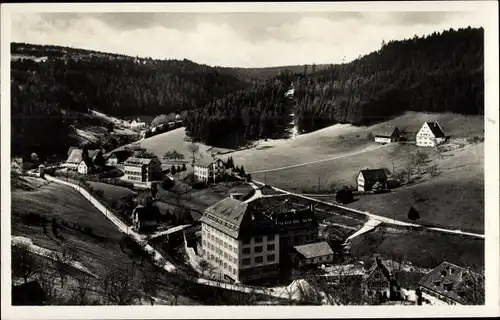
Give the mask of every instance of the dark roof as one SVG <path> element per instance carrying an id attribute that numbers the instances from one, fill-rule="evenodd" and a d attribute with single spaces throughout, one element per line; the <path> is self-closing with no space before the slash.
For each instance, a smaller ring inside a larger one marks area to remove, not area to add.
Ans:
<path id="1" fill-rule="evenodd" d="M 149 165 L 154 158 L 144 158 L 134 157 L 130 157 L 125 161 L 124 165 L 133 166 L 138 166 Z"/>
<path id="2" fill-rule="evenodd" d="M 108 158 L 112 156 L 116 157 L 118 161 L 119 162 L 123 162 L 129 158 L 132 154 L 132 152 L 128 150 L 118 150 L 120 151 L 115 151 L 111 153 L 111 154 Z"/>
<path id="3" fill-rule="evenodd" d="M 396 127 L 387 127 L 389 128 L 384 128 L 379 131 L 375 136 L 380 137 L 391 137 L 396 129 L 400 130 Z"/>
<path id="4" fill-rule="evenodd" d="M 12 305 L 45 305 L 46 301 L 46 296 L 37 279 L 32 281 L 18 285 L 12 286 Z"/>
<path id="5" fill-rule="evenodd" d="M 201 157 L 195 160 L 195 164 L 196 166 L 207 167 L 217 161 L 222 161 L 225 165 L 225 163 L 222 159 L 216 158 L 214 158 L 210 155 L 203 155 L 203 157 Z"/>
<path id="6" fill-rule="evenodd" d="M 234 238 L 241 238 L 247 236 L 251 236 L 268 234 L 276 232 L 273 222 L 270 219 L 259 212 L 250 208 L 247 203 L 227 197 L 206 209 L 201 221 L 229 235 Z"/>
<path id="7" fill-rule="evenodd" d="M 318 224 L 317 219 L 313 211 L 307 205 L 295 202 L 295 197 L 287 195 L 283 196 L 274 196 L 262 198 L 259 198 L 249 203 L 252 209 L 252 210 L 263 213 L 272 219 L 278 228 L 295 228 L 296 226 L 303 227 L 307 227 Z"/>
<path id="8" fill-rule="evenodd" d="M 305 258 L 310 258 L 321 257 L 327 255 L 333 255 L 334 253 L 333 251 L 327 242 L 323 241 L 319 242 L 307 244 L 302 245 L 294 246 L 294 249 L 301 255 Z"/>
<path id="9" fill-rule="evenodd" d="M 387 180 L 387 176 L 386 171 L 385 169 L 365 169 L 367 170 L 362 170 L 360 171 L 366 181 L 376 181 L 380 180 L 384 181 Z"/>
<path id="10" fill-rule="evenodd" d="M 426 122 L 432 132 L 436 138 L 445 138 L 445 135 L 437 121 L 433 121 L 435 122 Z"/>
<path id="11" fill-rule="evenodd" d="M 461 304 L 480 304 L 484 303 L 484 278 L 480 275 L 464 268 L 445 261 L 422 277 L 419 283 L 420 286 L 453 300 Z"/>

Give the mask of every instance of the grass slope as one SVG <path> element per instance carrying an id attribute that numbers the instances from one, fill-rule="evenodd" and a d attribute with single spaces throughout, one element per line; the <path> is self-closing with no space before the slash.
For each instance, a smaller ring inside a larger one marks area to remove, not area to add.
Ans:
<path id="1" fill-rule="evenodd" d="M 74 189 L 53 183 L 40 184 L 32 190 L 12 189 L 12 236 L 24 236 L 33 240 L 34 244 L 51 250 L 60 251 L 63 244 L 70 244 L 76 246 L 81 256 L 80 260 L 85 267 L 97 274 L 103 274 L 106 268 L 118 267 L 131 263 L 131 258 L 121 250 L 119 243 L 123 236 L 112 223 L 107 220 L 103 215 Z M 24 224 L 21 217 L 25 212 L 30 212 L 45 216 L 49 219 L 56 218 L 59 224 L 64 221 L 70 224 L 77 224 L 81 226 L 91 227 L 93 232 L 97 237 L 93 237 L 63 226 L 61 226 L 60 231 L 64 238 L 64 243 L 52 234 L 50 224 L 47 228 L 48 234 L 44 234 L 42 227 Z"/>

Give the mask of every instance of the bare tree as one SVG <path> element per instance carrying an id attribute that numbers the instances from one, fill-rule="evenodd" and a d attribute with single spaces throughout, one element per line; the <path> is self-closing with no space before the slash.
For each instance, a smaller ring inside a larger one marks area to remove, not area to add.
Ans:
<path id="1" fill-rule="evenodd" d="M 65 245 L 60 253 L 56 252 L 51 256 L 55 262 L 55 269 L 58 274 L 61 281 L 61 287 L 63 287 L 67 276 L 71 269 L 71 265 L 79 258 L 79 254 L 76 247 L 69 245 Z"/>
<path id="2" fill-rule="evenodd" d="M 41 263 L 40 258 L 30 251 L 29 245 L 21 243 L 13 246 L 12 251 L 11 261 L 12 265 L 12 273 L 16 276 L 23 278 L 25 284 L 27 283 L 29 278 L 33 277 L 41 271 Z"/>
<path id="3" fill-rule="evenodd" d="M 195 160 L 195 156 L 199 151 L 200 148 L 199 145 L 193 142 L 188 146 L 188 150 L 191 154 L 192 152 L 192 159 L 194 165 Z"/>
<path id="4" fill-rule="evenodd" d="M 72 295 L 70 299 L 71 304 L 78 305 L 91 305 L 92 301 L 90 296 L 90 292 L 92 291 L 95 286 L 94 278 L 88 275 L 82 273 L 78 273 L 75 278 L 77 286 L 73 287 L 73 291 Z"/>
<path id="5" fill-rule="evenodd" d="M 434 164 L 429 167 L 429 172 L 431 175 L 432 176 L 438 176 L 439 174 L 438 168 L 436 164 Z"/>
<path id="6" fill-rule="evenodd" d="M 50 269 L 50 267 L 47 263 L 47 268 L 43 266 L 43 269 L 38 275 L 37 279 L 45 295 L 46 300 L 47 304 L 52 305 L 50 304 L 55 304 L 55 300 L 57 299 L 56 284 L 57 273 Z"/>
<path id="7" fill-rule="evenodd" d="M 103 280 L 103 287 L 104 293 L 107 299 L 108 304 L 121 305 L 130 305 L 137 300 L 139 296 L 137 290 L 138 284 L 136 280 L 134 279 L 133 272 L 131 272 L 130 268 L 124 267 L 118 267 L 107 272 Z"/>
<path id="8" fill-rule="evenodd" d="M 156 273 L 153 272 L 149 270 L 145 270 L 147 271 L 144 271 L 142 276 L 141 283 L 142 289 L 147 297 L 150 301 L 151 305 L 154 305 L 154 296 L 156 296 L 158 292 L 157 290 L 159 282 L 159 280 Z"/>
<path id="9" fill-rule="evenodd" d="M 210 264 L 204 259 L 202 259 L 199 264 L 201 270 L 202 276 L 203 277 L 205 273 L 205 271 L 206 271 L 210 268 Z"/>

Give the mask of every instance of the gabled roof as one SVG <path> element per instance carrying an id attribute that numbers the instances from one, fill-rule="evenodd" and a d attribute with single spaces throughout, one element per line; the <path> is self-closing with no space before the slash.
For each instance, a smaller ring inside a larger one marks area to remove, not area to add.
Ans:
<path id="1" fill-rule="evenodd" d="M 271 219 L 257 211 L 252 210 L 247 203 L 228 197 L 206 209 L 201 221 L 237 239 L 247 236 L 255 236 L 259 235 L 272 234 L 276 233 L 275 226 Z"/>
<path id="2" fill-rule="evenodd" d="M 396 127 L 387 127 L 389 128 L 384 128 L 379 131 L 375 136 L 380 137 L 391 137 L 397 129 L 400 130 Z"/>
<path id="3" fill-rule="evenodd" d="M 470 271 L 464 268 L 445 261 L 422 277 L 419 283 L 419 285 L 457 302 L 463 304 L 469 304 L 480 303 L 476 300 L 483 300 L 482 303 L 484 303 L 484 279 L 478 274 Z M 482 293 L 478 292 L 483 289 Z"/>
<path id="4" fill-rule="evenodd" d="M 387 176 L 386 171 L 385 169 L 366 169 L 360 171 L 366 181 L 376 181 L 380 180 L 384 181 L 387 180 Z"/>
<path id="5" fill-rule="evenodd" d="M 129 158 L 132 154 L 132 152 L 128 150 L 117 150 L 119 151 L 114 151 L 109 155 L 108 159 L 113 156 L 119 161 L 117 162 L 123 162 Z"/>
<path id="6" fill-rule="evenodd" d="M 135 166 L 149 165 L 154 158 L 145 158 L 133 157 L 129 157 L 124 163 L 124 165 Z"/>
<path id="7" fill-rule="evenodd" d="M 444 138 L 446 137 L 440 126 L 437 121 L 433 121 L 435 122 L 425 122 L 429 127 L 431 131 L 436 138 Z"/>
<path id="8" fill-rule="evenodd" d="M 238 238 L 241 224 L 247 212 L 248 204 L 229 197 L 227 197 L 206 209 L 201 221 L 206 223 L 230 235 L 234 238 Z"/>
<path id="9" fill-rule="evenodd" d="M 295 246 L 294 247 L 295 250 L 306 259 L 311 258 L 320 257 L 328 255 L 333 255 L 334 253 L 333 251 L 327 242 L 323 241 L 319 242 L 301 245 Z"/>
<path id="10" fill-rule="evenodd" d="M 216 158 L 214 158 L 210 155 L 204 155 L 205 156 L 201 157 L 200 158 L 195 160 L 195 166 L 205 167 L 205 168 L 217 161 L 222 161 L 225 165 L 225 163 L 222 159 Z"/>
<path id="11" fill-rule="evenodd" d="M 68 163 L 79 164 L 82 160 L 82 149 L 76 148 L 75 148 L 71 150 L 71 151 L 66 162 Z"/>

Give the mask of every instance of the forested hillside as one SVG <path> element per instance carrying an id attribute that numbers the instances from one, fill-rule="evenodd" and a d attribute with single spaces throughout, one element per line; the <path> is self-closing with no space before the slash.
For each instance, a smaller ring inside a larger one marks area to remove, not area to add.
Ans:
<path id="1" fill-rule="evenodd" d="M 35 46 L 23 44 L 12 44 L 11 48 L 13 56 L 45 56 L 49 58 L 45 61 L 38 62 L 28 59 L 13 59 L 11 63 L 11 100 L 13 151 L 18 154 L 36 152 L 40 149 L 52 149 L 57 152 L 67 147 L 68 126 L 74 121 L 64 117 L 62 110 L 68 110 L 86 113 L 91 108 L 118 117 L 156 115 L 192 109 L 206 104 L 217 98 L 250 85 L 227 73 L 223 73 L 212 67 L 197 64 L 188 60 L 173 60 L 159 61 L 148 59 L 141 59 L 82 50 L 50 46 Z"/>
<path id="2" fill-rule="evenodd" d="M 190 136 L 198 141 L 202 141 L 210 145 L 217 145 L 232 146 L 260 138 L 269 138 L 282 135 L 285 131 L 290 110 L 287 106 L 288 99 L 285 98 L 285 94 L 291 84 L 292 78 L 290 74 L 284 73 L 269 80 L 264 84 L 255 85 L 250 88 L 236 92 L 214 101 L 203 107 L 190 111 L 185 121 L 186 128 Z"/>
<path id="3" fill-rule="evenodd" d="M 336 123 L 351 123 L 357 125 L 363 125 L 381 121 L 405 111 L 450 112 L 465 114 L 482 114 L 484 109 L 484 82 L 483 78 L 484 42 L 484 30 L 468 28 L 437 33 L 424 37 L 384 43 L 380 50 L 369 54 L 348 64 L 337 65 L 327 70 L 322 70 L 295 83 L 296 112 L 299 129 L 306 132 L 315 130 Z"/>

